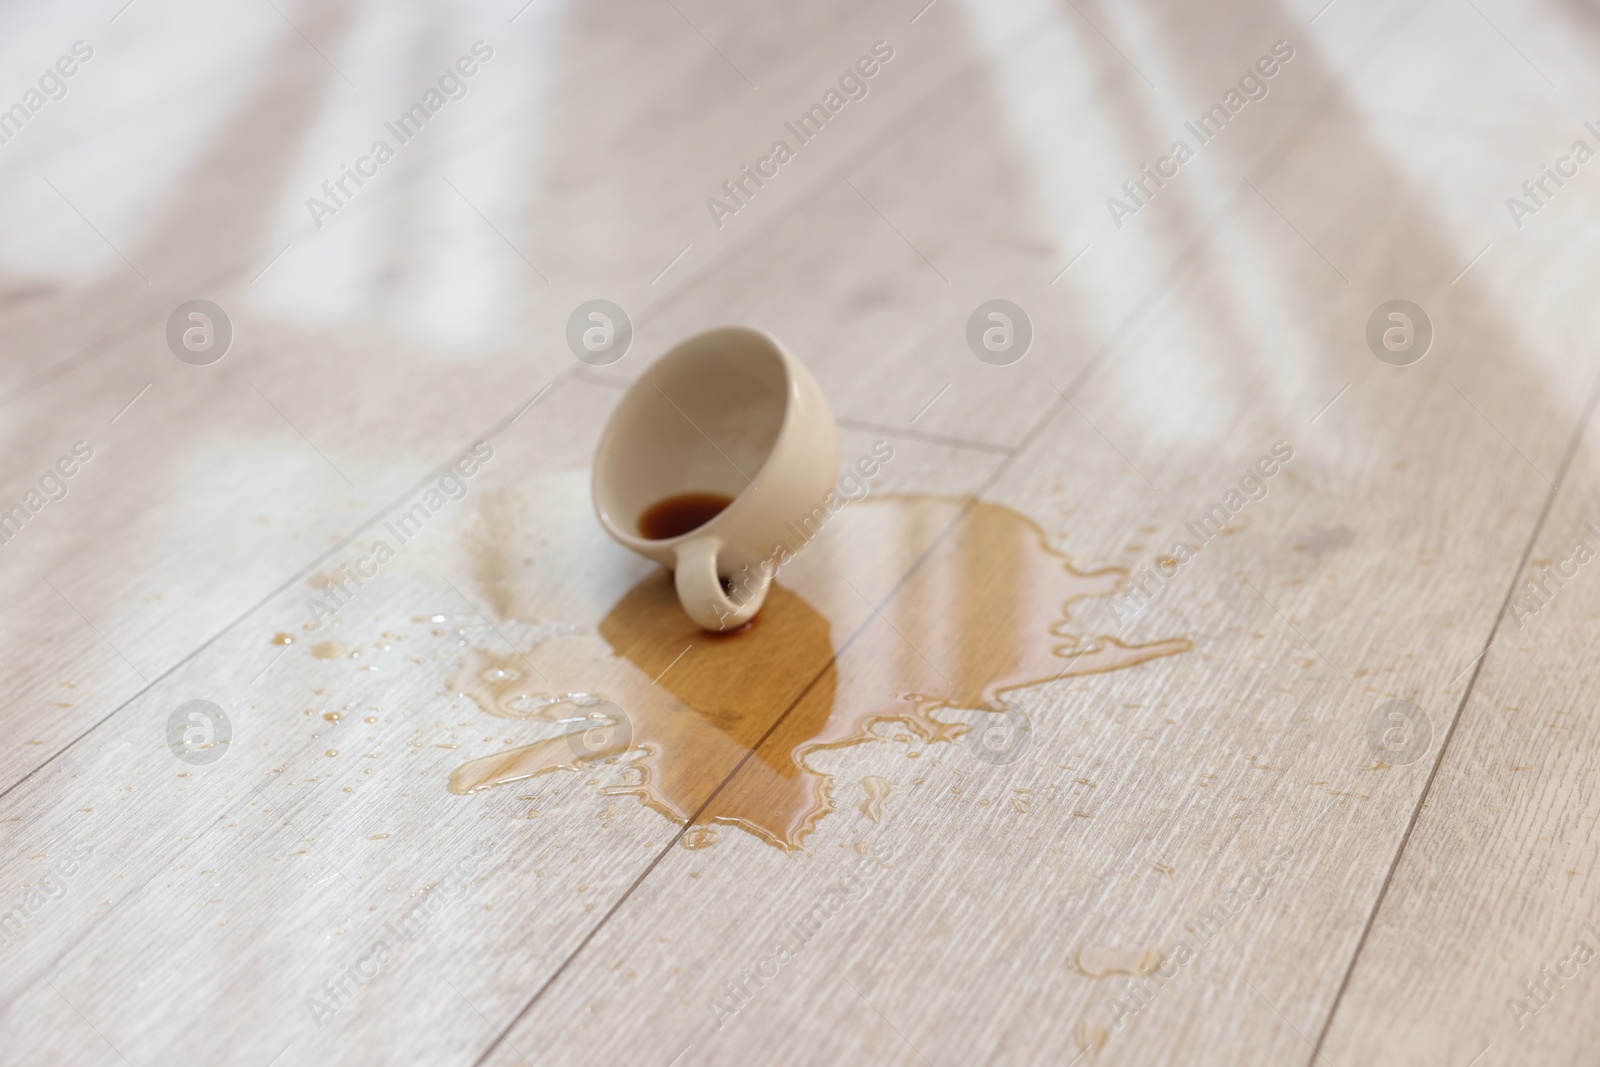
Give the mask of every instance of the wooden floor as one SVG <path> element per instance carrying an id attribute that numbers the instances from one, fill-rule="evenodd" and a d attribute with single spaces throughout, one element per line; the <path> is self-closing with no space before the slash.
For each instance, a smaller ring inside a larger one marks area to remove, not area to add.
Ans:
<path id="1" fill-rule="evenodd" d="M 0 17 L 0 490 L 4 717 L 0 777 L 0 1061 L 6 1064 L 1133 1064 L 1589 1064 L 1600 1036 L 1600 735 L 1595 621 L 1600 612 L 1600 427 L 1594 426 L 1600 191 L 1600 15 L 1579 0 L 1244 0 L 1229 4 L 1085 0 L 908 0 L 739 7 L 700 0 L 502 0 L 478 5 L 116 0 L 91 5 L 13 4 Z M 844 460 L 892 448 L 864 501 L 846 506 L 789 567 L 751 632 L 712 638 L 687 623 L 661 571 L 604 539 L 588 500 L 597 437 L 627 384 L 677 339 L 730 321 L 770 330 L 812 369 L 837 413 Z M 564 340 L 574 308 L 599 297 L 625 308 L 636 334 L 619 362 L 586 366 Z M 967 347 L 967 317 L 997 297 L 1025 309 L 1034 337 L 1021 361 L 993 366 Z M 193 298 L 224 309 L 233 339 L 221 361 L 190 366 L 168 346 L 168 317 Z M 1368 346 L 1369 318 L 1397 298 L 1423 309 L 1433 337 L 1421 361 Z M 736 203 L 723 190 L 783 140 L 793 156 Z M 789 128 L 833 90 L 841 107 L 804 143 Z M 491 785 L 510 751 L 549 773 Z M 421 101 L 428 122 L 403 140 L 389 127 Z"/>

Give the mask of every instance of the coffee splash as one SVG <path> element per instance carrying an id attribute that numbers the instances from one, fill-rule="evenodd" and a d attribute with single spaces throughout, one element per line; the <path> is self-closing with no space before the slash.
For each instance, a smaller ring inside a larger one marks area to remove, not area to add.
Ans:
<path id="1" fill-rule="evenodd" d="M 657 570 L 629 589 L 598 624 L 598 642 L 546 642 L 522 655 L 469 650 L 455 686 L 491 715 L 563 724 L 565 734 L 468 762 L 451 774 L 450 789 L 459 794 L 608 759 L 621 765 L 626 782 L 607 791 L 637 795 L 645 804 L 680 823 L 736 825 L 779 847 L 794 850 L 834 806 L 830 779 L 809 765 L 813 753 L 878 740 L 880 727 L 904 728 L 927 742 L 954 742 L 972 727 L 934 714 L 945 710 L 1001 712 L 1006 693 L 1062 678 L 1116 670 L 1191 649 L 1185 638 L 1131 646 L 1107 636 L 1084 638 L 1068 632 L 1067 607 L 1082 598 L 1110 596 L 1126 574 L 1118 569 L 1078 572 L 1030 519 L 1002 505 L 978 501 L 931 551 L 859 635 L 834 655 L 863 616 L 842 599 L 829 608 L 841 629 L 793 590 L 775 582 L 762 611 L 746 628 L 725 635 L 703 632 L 680 610 L 670 574 Z M 909 531 L 943 528 L 967 501 L 944 497 L 882 495 L 846 509 L 827 533 L 845 557 L 892 562 Z"/>
<path id="2" fill-rule="evenodd" d="M 858 806 L 858 810 L 872 822 L 879 822 L 882 818 L 884 802 L 892 792 L 892 784 L 882 776 L 870 775 L 863 778 L 860 783 L 866 796 Z"/>

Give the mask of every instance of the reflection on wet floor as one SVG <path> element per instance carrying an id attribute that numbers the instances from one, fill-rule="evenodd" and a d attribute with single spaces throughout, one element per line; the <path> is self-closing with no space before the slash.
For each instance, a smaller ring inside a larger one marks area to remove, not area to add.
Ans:
<path id="1" fill-rule="evenodd" d="M 451 774 L 450 789 L 462 793 L 605 759 L 621 761 L 627 784 L 612 791 L 631 793 L 676 822 L 735 824 L 782 848 L 796 848 L 833 806 L 829 777 L 808 765 L 812 752 L 875 740 L 878 727 L 902 728 L 929 742 L 952 742 L 969 732 L 969 724 L 934 715 L 942 709 L 1004 710 L 1005 693 L 1065 677 L 1115 670 L 1190 649 L 1183 638 L 1130 647 L 1110 637 L 1083 637 L 1067 631 L 1066 608 L 1076 599 L 1109 595 L 1125 574 L 1119 569 L 1082 573 L 1049 546 L 1041 528 L 1020 513 L 995 503 L 976 502 L 854 641 L 831 621 L 790 588 L 777 583 L 753 624 L 725 636 L 700 631 L 678 607 L 670 575 L 660 570 L 640 581 L 612 607 L 596 627 L 606 652 L 546 641 L 524 654 L 470 649 L 456 687 L 491 715 L 565 722 L 570 733 L 470 761 Z M 885 495 L 848 508 L 829 532 L 837 549 L 855 537 L 892 546 L 896 536 L 955 518 L 963 501 L 942 497 Z"/>

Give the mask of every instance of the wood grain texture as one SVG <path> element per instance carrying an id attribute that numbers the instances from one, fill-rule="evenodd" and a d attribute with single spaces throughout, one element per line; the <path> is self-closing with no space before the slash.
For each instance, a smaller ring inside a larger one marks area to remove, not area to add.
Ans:
<path id="1" fill-rule="evenodd" d="M 1587 561 L 1600 540 L 1593 531 L 1596 476 L 1594 429 L 1592 421 L 1524 565 L 1519 569 L 1473 688 L 1398 862 L 1328 1035 L 1327 1055 L 1342 1063 L 1378 1053 L 1397 1063 L 1437 1062 L 1441 1056 L 1486 1064 L 1582 1062 L 1595 1039 L 1589 954 L 1595 945 L 1593 729 L 1589 708 L 1596 684 L 1588 648 L 1598 608 Z"/>
<path id="2" fill-rule="evenodd" d="M 1358 1063 L 1583 1062 L 1587 967 L 1518 1028 L 1505 1001 L 1587 934 L 1593 754 L 1582 653 L 1594 620 L 1587 567 L 1521 627 L 1506 594 L 1584 534 L 1595 483 L 1590 275 L 1599 194 L 1584 172 L 1516 227 L 1503 200 L 1581 136 L 1593 18 L 1575 7 L 1519 10 L 1343 0 L 1332 8 L 941 2 L 927 8 L 830 4 L 751 15 L 698 2 L 392 10 L 302 4 L 223 15 L 179 4 L 95 13 L 18 9 L 0 55 L 26 73 L 81 36 L 98 55 L 0 154 L 8 191 L 0 266 L 0 507 L 81 439 L 96 456 L 6 545 L 0 674 L 9 685 L 0 795 L 0 1061 L 323 1063 Z M 841 419 L 845 462 L 887 440 L 895 459 L 795 560 L 745 646 L 701 634 L 675 613 L 663 573 L 606 540 L 591 516 L 587 473 L 598 433 L 627 383 L 673 341 L 725 321 L 771 329 L 813 369 Z M 304 202 L 479 37 L 496 48 L 469 88 L 322 229 Z M 721 228 L 703 204 L 881 38 L 895 58 Z M 1118 226 L 1104 204 L 1281 39 L 1295 55 L 1170 182 Z M 481 439 L 495 454 L 321 630 L 308 605 Z M 167 313 L 193 295 L 224 305 L 238 340 L 215 367 L 178 364 L 162 338 Z M 1362 337 L 1374 306 L 1400 296 L 1426 307 L 1437 335 L 1426 360 L 1402 369 L 1377 362 Z M 599 295 L 622 303 L 638 331 L 626 360 L 581 366 L 562 338 L 572 307 Z M 1000 296 L 1027 308 L 1034 346 L 1009 367 L 977 361 L 962 334 L 974 306 Z M 166 747 L 169 716 L 192 698 L 221 704 L 234 734 L 218 763 L 183 764 Z M 593 693 L 621 711 L 640 745 L 618 761 L 576 764 L 587 696 L 532 709 L 542 694 Z M 1409 763 L 1372 738 L 1373 709 L 1398 698 L 1427 714 L 1431 742 Z M 526 749 L 544 773 L 456 796 L 462 766 Z M 1154 978 L 1085 964 L 1160 952 Z M 1224 530 L 1201 537 L 1194 525 L 1237 490 Z M 1150 591 L 1132 618 L 1121 569 Z"/>
<path id="3" fill-rule="evenodd" d="M 203 981 L 232 1006 L 228 1026 L 189 1029 L 179 1054 L 207 1060 L 240 1049 L 269 1060 L 292 1036 L 303 1062 L 416 1050 L 448 1060 L 491 1041 L 475 1011 L 504 1015 L 530 977 L 551 972 L 672 838 L 674 824 L 627 798 L 602 796 L 579 778 L 454 798 L 442 788 L 453 767 L 486 748 L 536 737 L 538 724 L 496 722 L 451 689 L 464 648 L 531 651 L 550 622 L 592 631 L 609 606 L 654 569 L 598 537 L 587 507 L 587 459 L 616 391 L 604 385 L 571 383 L 509 430 L 455 514 L 440 517 L 322 633 L 308 632 L 306 598 L 317 590 L 308 575 L 97 730 L 94 744 L 79 744 L 13 791 L 9 832 L 25 884 L 77 847 L 93 850 L 64 893 L 9 945 L 7 1001 L 20 1010 L 44 973 L 123 1055 L 139 1058 L 173 1048 L 171 1033 L 143 1025 L 158 1009 L 139 1000 L 140 982 L 155 997 L 176 982 Z M 372 943 L 427 890 L 486 842 L 495 848 L 473 884 L 433 915 L 382 975 L 331 1016 L 309 1011 L 306 1000 L 369 955 Z M 238 723 L 232 749 L 217 765 L 185 767 L 165 747 L 165 719 L 178 703 L 198 696 L 218 701 Z M 997 458 L 906 440 L 883 477 L 884 489 L 914 485 L 958 495 L 992 470 Z M 858 626 L 872 606 L 845 587 L 813 598 L 847 627 Z M 18 1049 L 60 1053 L 56 1029 L 35 1029 L 26 1014 L 7 1018 Z M 598 638 L 546 636 L 555 661 L 597 655 Z M 619 662 L 612 692 L 667 695 L 634 667 Z M 547 874 L 560 899 L 532 905 L 527 894 Z M 892 557 L 861 581 L 875 592 L 892 581 Z M 441 966 L 470 1000 L 439 998 Z M 407 1002 L 413 1028 L 394 1029 L 395 997 Z M 870 437 L 846 434 L 846 455 L 869 448 Z M 265 997 L 282 1009 L 269 1017 L 246 1007 Z M 92 976 L 126 967 L 127 985 Z M 277 631 L 301 638 L 287 649 L 273 644 Z M 805 593 L 803 568 L 791 580 Z"/>
<path id="4" fill-rule="evenodd" d="M 427 38 L 428 17 L 363 23 L 348 12 L 295 21 L 327 52 L 345 39 L 361 66 L 335 59 L 359 85 L 384 74 L 380 99 L 354 101 L 336 70 L 270 10 L 265 17 L 289 35 L 270 49 L 205 21 L 192 32 L 248 72 L 224 113 L 168 80 L 125 75 L 138 91 L 125 100 L 87 79 L 103 68 L 85 63 L 79 88 L 7 146 L 5 161 L 46 196 L 52 157 L 116 122 L 151 153 L 178 131 L 217 120 L 238 143 L 211 142 L 187 179 L 140 171 L 136 181 L 170 184 L 132 189 L 123 171 L 75 172 L 120 204 L 139 192 L 173 202 L 169 213 L 143 221 L 142 243 L 113 242 L 152 277 L 149 287 L 109 247 L 61 252 L 48 261 L 62 279 L 24 289 L 0 330 L 17 330 L 13 414 L 4 427 L 17 495 L 79 438 L 100 452 L 69 498 L 45 511 L 7 551 L 16 596 L 0 614 L 19 634 L 47 626 L 39 662 L 16 662 L 20 711 L 0 775 L 6 785 L 33 769 L 353 532 L 477 434 L 505 420 L 575 364 L 561 343 L 529 346 L 528 337 L 560 339 L 570 310 L 602 287 L 635 311 L 639 352 L 663 350 L 673 338 L 651 328 L 652 308 L 671 294 L 651 278 L 673 256 L 679 228 L 699 224 L 695 207 L 722 179 L 702 169 L 719 154 L 740 159 L 742 123 L 781 128 L 780 105 L 707 81 L 705 55 L 659 44 L 661 32 L 693 32 L 667 7 L 618 37 L 615 18 L 558 18 L 522 36 L 476 15 L 450 30 L 460 41 Z M 503 49 L 481 72 L 482 82 L 400 155 L 393 170 L 319 231 L 307 223 L 302 199 L 481 33 Z M 873 18 L 860 14 L 794 28 L 810 45 L 767 53 L 772 87 L 831 85 L 834 53 L 843 64 L 874 40 Z M 867 109 L 807 158 L 816 168 L 869 140 L 923 87 L 945 75 L 934 48 L 882 70 Z M 238 341 L 225 361 L 203 370 L 176 363 L 162 339 L 168 312 L 198 291 L 230 310 Z M 656 113 L 653 99 L 630 97 L 628 105 L 574 90 L 613 65 L 689 91 L 672 119 Z M 550 162 L 591 158 L 597 130 L 613 155 L 644 150 L 654 168 L 606 168 L 601 180 Z M 105 665 L 64 695 L 55 650 Z M 533 156 L 535 132 L 515 119 L 532 111 L 570 124 Z M 403 73 L 384 69 L 385 39 L 425 39 Z M 169 41 L 141 30 L 142 63 L 167 63 Z M 121 224 L 84 199 L 87 237 Z M 798 196 L 826 170 L 795 174 L 775 197 Z M 639 250 L 660 239 L 661 263 L 638 266 Z M 21 230 L 27 243 L 56 242 L 56 231 Z M 505 178 L 528 169 L 541 177 L 533 190 Z M 191 72 L 198 84 L 220 76 L 211 60 Z M 674 271 L 691 280 L 704 265 L 688 257 Z M 578 107 L 549 108 L 545 94 L 570 97 Z M 627 242 L 592 238 L 613 231 L 633 234 Z M 312 142 L 292 167 L 300 138 Z"/>

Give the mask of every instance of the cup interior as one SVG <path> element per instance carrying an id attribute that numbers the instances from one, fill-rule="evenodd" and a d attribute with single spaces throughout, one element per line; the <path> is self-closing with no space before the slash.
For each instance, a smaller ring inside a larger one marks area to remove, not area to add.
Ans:
<path id="1" fill-rule="evenodd" d="M 788 407 L 789 377 L 781 352 L 767 335 L 741 328 L 724 328 L 691 338 L 662 357 L 632 386 L 612 416 L 596 458 L 596 499 L 601 512 L 612 528 L 632 538 L 645 540 L 638 521 L 646 510 L 668 498 L 688 494 L 713 494 L 735 499 L 751 487 L 779 437 Z"/>

